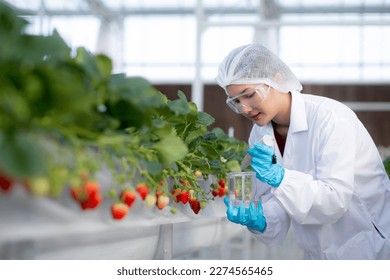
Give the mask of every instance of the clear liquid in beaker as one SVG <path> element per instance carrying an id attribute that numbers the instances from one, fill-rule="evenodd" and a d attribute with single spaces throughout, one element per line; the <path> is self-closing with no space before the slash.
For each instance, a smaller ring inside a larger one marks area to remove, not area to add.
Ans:
<path id="1" fill-rule="evenodd" d="M 244 203 L 245 207 L 249 209 L 250 202 L 253 201 L 253 194 L 252 190 L 255 182 L 255 172 L 233 172 L 228 174 L 228 179 L 229 199 L 230 203 L 235 206 L 239 206 L 240 204 Z"/>

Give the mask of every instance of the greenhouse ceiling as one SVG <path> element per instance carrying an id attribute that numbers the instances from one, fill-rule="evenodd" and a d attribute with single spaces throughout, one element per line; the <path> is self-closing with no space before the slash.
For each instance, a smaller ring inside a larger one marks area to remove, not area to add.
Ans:
<path id="1" fill-rule="evenodd" d="M 30 23 L 27 32 L 35 34 L 50 34 L 55 28 L 74 51 L 81 45 L 94 53 L 102 52 L 107 54 L 112 58 L 115 72 L 124 72 L 130 75 L 141 75 L 155 83 L 214 83 L 218 65 L 228 51 L 239 45 L 256 41 L 267 46 L 289 64 L 301 80 L 313 82 L 359 82 L 388 83 L 390 79 L 390 0 L 209 0 L 14 0 L 0 0 L 11 5 Z"/>
<path id="2" fill-rule="evenodd" d="M 206 14 L 213 14 L 228 13 L 233 14 L 252 13 L 256 13 L 259 9 L 266 10 L 269 15 L 282 14 L 351 13 L 390 13 L 390 0 L 319 0 L 315 1 L 305 0 L 220 0 L 186 0 L 188 1 L 177 0 L 71 0 L 2 0 L 2 2 L 7 2 L 19 9 L 22 14 L 31 14 L 62 15 L 98 15 L 103 16 L 141 14 L 179 14 L 194 13 L 196 7 L 202 6 Z"/>

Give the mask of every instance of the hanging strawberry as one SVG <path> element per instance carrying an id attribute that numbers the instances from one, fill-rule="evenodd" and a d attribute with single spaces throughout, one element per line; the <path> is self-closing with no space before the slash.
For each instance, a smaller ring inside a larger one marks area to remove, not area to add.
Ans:
<path id="1" fill-rule="evenodd" d="M 176 188 L 171 191 L 172 197 L 174 201 L 175 202 L 177 203 L 181 201 L 181 191 L 183 191 L 179 188 Z"/>
<path id="2" fill-rule="evenodd" d="M 189 203 L 191 208 L 195 214 L 198 214 L 201 208 L 200 201 L 195 198 L 190 198 Z"/>
<path id="3" fill-rule="evenodd" d="M 129 207 L 128 206 L 128 205 L 122 202 L 116 202 L 112 204 L 110 208 L 112 216 L 115 220 L 120 220 L 124 218 L 127 215 Z"/>
<path id="4" fill-rule="evenodd" d="M 168 196 L 164 194 L 160 195 L 159 195 L 157 199 L 157 205 L 158 209 L 162 210 L 162 209 L 166 207 L 166 205 L 168 205 L 170 200 Z"/>
<path id="5" fill-rule="evenodd" d="M 146 206 L 150 207 L 156 204 L 157 200 L 156 195 L 152 194 L 147 194 L 144 200 L 146 205 Z"/>
<path id="6" fill-rule="evenodd" d="M 145 184 L 138 184 L 136 188 L 136 190 L 143 200 L 145 200 L 145 199 L 149 192 L 149 187 Z"/>
<path id="7" fill-rule="evenodd" d="M 134 203 L 135 202 L 137 197 L 136 198 L 136 193 L 134 189 L 132 188 L 127 188 L 129 189 L 125 189 L 121 192 L 120 197 L 121 201 L 122 201 L 127 204 L 130 209 Z"/>
<path id="8" fill-rule="evenodd" d="M 100 192 L 100 186 L 98 182 L 90 180 L 88 180 L 81 185 L 77 187 L 72 187 L 70 190 L 71 195 L 74 200 L 78 202 L 83 210 L 90 209 L 94 209 L 99 206 L 103 199 L 103 197 Z"/>
<path id="9" fill-rule="evenodd" d="M 12 184 L 13 186 L 13 181 L 12 179 L 0 174 L 0 189 L 6 192 L 11 190 Z"/>

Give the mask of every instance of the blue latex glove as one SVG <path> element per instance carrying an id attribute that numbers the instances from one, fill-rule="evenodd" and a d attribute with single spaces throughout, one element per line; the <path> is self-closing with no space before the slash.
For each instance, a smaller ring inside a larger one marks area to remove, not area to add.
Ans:
<path id="1" fill-rule="evenodd" d="M 255 206 L 254 202 L 250 202 L 250 207 L 245 209 L 244 204 L 240 204 L 240 206 L 234 206 L 229 203 L 229 198 L 225 197 L 224 202 L 227 208 L 226 214 L 229 221 L 246 226 L 250 229 L 255 231 L 264 232 L 266 225 L 266 220 L 263 214 L 262 202 L 258 201 L 258 207 Z"/>
<path id="2" fill-rule="evenodd" d="M 270 147 L 261 143 L 256 143 L 253 148 L 249 149 L 248 152 L 252 157 L 251 166 L 256 173 L 256 177 L 260 180 L 274 187 L 278 187 L 283 179 L 285 171 L 283 167 L 276 163 L 271 162 L 274 155 L 274 150 Z"/>

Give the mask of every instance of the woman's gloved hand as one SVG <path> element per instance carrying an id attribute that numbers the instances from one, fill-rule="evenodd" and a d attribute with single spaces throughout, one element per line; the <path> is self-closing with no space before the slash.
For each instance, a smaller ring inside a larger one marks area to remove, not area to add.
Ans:
<path id="1" fill-rule="evenodd" d="M 263 214 L 262 202 L 258 201 L 257 208 L 254 202 L 250 202 L 250 207 L 246 209 L 243 203 L 238 206 L 234 206 L 229 203 L 229 198 L 224 198 L 224 202 L 227 208 L 226 214 L 229 221 L 246 226 L 250 229 L 255 231 L 264 232 L 266 225 L 266 220 Z"/>
<path id="2" fill-rule="evenodd" d="M 248 152 L 252 157 L 251 166 L 256 173 L 256 177 L 260 180 L 274 187 L 278 187 L 283 179 L 285 171 L 279 164 L 273 163 L 274 149 L 266 145 L 260 143 L 256 143 L 253 148 L 249 149 Z"/>

